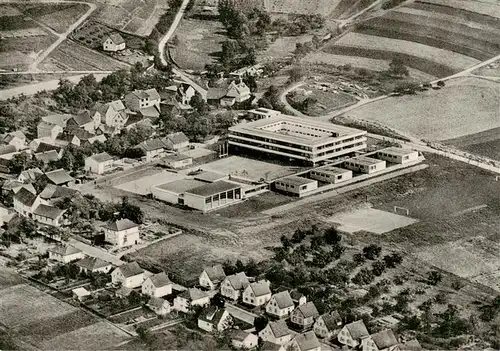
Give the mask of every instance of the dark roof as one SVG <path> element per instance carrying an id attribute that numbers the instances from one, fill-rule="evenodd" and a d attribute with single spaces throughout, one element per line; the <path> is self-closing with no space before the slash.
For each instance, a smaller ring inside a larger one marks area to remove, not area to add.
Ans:
<path id="1" fill-rule="evenodd" d="M 75 116 L 73 116 L 71 120 L 75 122 L 77 125 L 81 126 L 93 122 L 93 120 L 90 115 L 90 112 L 88 111 L 84 111 L 79 113 Z"/>
<path id="2" fill-rule="evenodd" d="M 150 277 L 149 278 L 155 287 L 158 288 L 169 285 L 173 284 L 172 283 L 164 271 L 159 273 L 154 275 Z"/>
<path id="3" fill-rule="evenodd" d="M 197 288 L 189 288 L 180 294 L 179 296 L 189 300 L 192 301 L 207 297 L 209 295 L 208 294 L 201 290 Z"/>
<path id="4" fill-rule="evenodd" d="M 56 185 L 59 185 L 74 181 L 74 177 L 73 179 L 64 169 L 58 169 L 53 171 L 45 173 L 45 175 L 49 180 L 51 182 Z"/>
<path id="5" fill-rule="evenodd" d="M 108 161 L 113 160 L 113 157 L 108 154 L 109 153 L 103 152 L 102 153 L 96 154 L 93 155 L 88 158 L 90 158 L 95 161 L 101 163 L 99 162 L 104 162 Z"/>
<path id="6" fill-rule="evenodd" d="M 91 257 L 86 257 L 76 262 L 76 265 L 82 268 L 87 269 L 91 271 L 101 268 L 111 266 L 111 264 L 99 258 Z"/>
<path id="7" fill-rule="evenodd" d="M 336 311 L 332 311 L 331 313 L 326 313 L 321 316 L 325 325 L 328 329 L 328 330 L 332 331 L 337 328 L 342 321 L 340 314 Z"/>
<path id="8" fill-rule="evenodd" d="M 141 108 L 139 111 L 140 115 L 146 119 L 146 118 L 157 117 L 160 115 L 160 109 L 156 106 L 148 106 L 150 107 Z"/>
<path id="9" fill-rule="evenodd" d="M 361 338 L 369 336 L 369 333 L 363 321 L 362 320 L 358 320 L 358 321 L 353 322 L 345 326 L 351 335 L 351 336 L 354 340 L 358 340 Z"/>
<path id="10" fill-rule="evenodd" d="M 104 228 L 114 231 L 121 231 L 130 229 L 136 227 L 140 226 L 127 218 L 124 219 L 116 220 L 107 224 Z"/>
<path id="11" fill-rule="evenodd" d="M 289 307 L 293 307 L 294 305 L 293 301 L 288 291 L 284 291 L 277 293 L 273 296 L 279 308 L 281 309 Z"/>
<path id="12" fill-rule="evenodd" d="M 292 290 L 290 293 L 290 294 L 292 298 L 292 300 L 294 300 L 296 302 L 303 297 L 305 297 L 305 295 L 301 293 L 296 290 Z"/>
<path id="13" fill-rule="evenodd" d="M 222 281 L 226 276 L 224 271 L 222 265 L 218 264 L 220 265 L 215 265 L 211 267 L 206 267 L 204 270 L 207 274 L 210 279 L 213 283 L 218 283 Z"/>
<path id="14" fill-rule="evenodd" d="M 303 334 L 297 334 L 294 339 L 297 343 L 299 347 L 299 351 L 306 351 L 320 348 L 322 346 L 321 345 L 314 332 L 310 331 Z"/>
<path id="15" fill-rule="evenodd" d="M 57 151 L 55 150 L 52 150 L 44 152 L 36 153 L 34 155 L 36 159 L 45 163 L 49 163 L 51 161 L 55 161 L 59 160 L 59 155 Z"/>
<path id="16" fill-rule="evenodd" d="M 65 128 L 68 120 L 74 116 L 70 114 L 52 114 L 54 115 L 50 115 L 42 117 L 42 120 L 49 123 L 61 126 L 61 127 Z"/>
<path id="17" fill-rule="evenodd" d="M 16 152 L 17 151 L 15 146 L 13 145 L 1 145 L 0 148 L 0 155 L 3 155 Z"/>
<path id="18" fill-rule="evenodd" d="M 158 139 L 151 139 L 144 141 L 136 146 L 137 147 L 147 152 L 148 151 L 152 151 L 166 148 L 166 146 L 163 142 L 162 140 L 157 138 Z"/>
<path id="19" fill-rule="evenodd" d="M 65 187 L 58 186 L 53 184 L 47 184 L 46 186 L 39 195 L 43 199 L 55 199 L 68 197 L 72 198 L 78 194 L 77 190 Z"/>
<path id="20" fill-rule="evenodd" d="M 63 246 L 59 245 L 48 249 L 49 252 L 53 252 L 64 256 L 82 252 L 78 249 L 72 246 Z"/>
<path id="21" fill-rule="evenodd" d="M 287 324 L 283 321 L 282 320 L 274 322 L 269 322 L 269 326 L 273 334 L 276 338 L 279 338 L 291 334 L 291 332 L 288 328 Z"/>
<path id="22" fill-rule="evenodd" d="M 226 88 L 209 88 L 207 92 L 207 100 L 219 100 L 226 96 L 228 89 Z"/>
<path id="23" fill-rule="evenodd" d="M 49 151 L 54 150 L 57 152 L 58 152 L 62 149 L 60 147 L 43 142 L 41 142 L 35 152 L 38 153 L 46 152 Z"/>
<path id="24" fill-rule="evenodd" d="M 264 341 L 262 344 L 261 349 L 263 351 L 279 351 L 283 346 L 281 345 L 272 343 L 268 341 Z"/>
<path id="25" fill-rule="evenodd" d="M 218 308 L 214 306 L 211 306 L 202 311 L 202 312 L 198 318 L 199 319 L 211 324 L 216 325 L 219 323 L 223 316 L 225 312 L 225 308 Z"/>
<path id="26" fill-rule="evenodd" d="M 138 275 L 144 273 L 144 270 L 140 267 L 138 263 L 134 261 L 118 267 L 122 273 L 125 278 L 130 277 Z"/>
<path id="27" fill-rule="evenodd" d="M 297 310 L 301 312 L 304 317 L 305 318 L 314 317 L 318 317 L 319 315 L 319 313 L 316 308 L 313 302 L 308 302 L 306 303 L 298 306 L 297 309 Z"/>
<path id="28" fill-rule="evenodd" d="M 189 140 L 183 132 L 177 132 L 175 133 L 167 134 L 166 139 L 170 140 L 173 144 L 178 144 L 186 142 L 189 142 Z"/>
<path id="29" fill-rule="evenodd" d="M 154 296 L 150 298 L 147 304 L 147 305 L 157 309 L 159 309 L 163 307 L 165 303 L 169 304 L 168 301 L 159 297 L 154 297 Z"/>
<path id="30" fill-rule="evenodd" d="M 408 351 L 415 351 L 422 350 L 422 347 L 417 339 L 413 339 L 406 342 L 402 345 L 400 346 L 401 350 Z"/>
<path id="31" fill-rule="evenodd" d="M 37 197 L 37 196 L 32 193 L 23 187 L 14 195 L 14 199 L 15 199 L 23 204 L 23 205 L 31 207 L 35 201 Z"/>
<path id="32" fill-rule="evenodd" d="M 78 139 L 83 140 L 87 140 L 96 136 L 96 135 L 89 132 L 83 129 L 74 129 L 69 132 L 69 140 L 71 140 L 75 135 Z"/>
<path id="33" fill-rule="evenodd" d="M 193 189 L 205 184 L 205 183 L 202 182 L 197 180 L 191 179 L 180 179 L 175 181 L 163 184 L 156 186 L 156 188 L 164 190 L 178 194 L 181 194 L 188 190 Z"/>
<path id="34" fill-rule="evenodd" d="M 371 335 L 371 337 L 374 342 L 380 350 L 394 346 L 398 344 L 398 341 L 396 337 L 391 329 L 387 329 Z"/>
<path id="35" fill-rule="evenodd" d="M 236 340 L 242 342 L 248 337 L 251 333 L 238 329 L 236 329 L 232 331 L 230 335 L 232 340 Z"/>
<path id="36" fill-rule="evenodd" d="M 223 181 L 216 181 L 218 182 L 210 183 L 206 184 L 197 188 L 186 191 L 186 192 L 191 194 L 205 197 L 217 194 L 235 189 L 241 188 L 241 185 L 236 184 Z"/>
<path id="37" fill-rule="evenodd" d="M 56 207 L 43 204 L 41 204 L 34 210 L 34 214 L 40 216 L 52 219 L 56 219 L 62 215 L 65 211 L 60 209 Z"/>
<path id="38" fill-rule="evenodd" d="M 125 41 L 122 36 L 118 33 L 113 33 L 108 36 L 104 38 L 104 40 L 105 42 L 108 38 L 109 37 L 115 45 L 119 45 L 125 43 Z"/>
<path id="39" fill-rule="evenodd" d="M 244 272 L 240 272 L 226 277 L 231 285 L 235 290 L 240 290 L 246 288 L 250 283 L 248 278 Z"/>

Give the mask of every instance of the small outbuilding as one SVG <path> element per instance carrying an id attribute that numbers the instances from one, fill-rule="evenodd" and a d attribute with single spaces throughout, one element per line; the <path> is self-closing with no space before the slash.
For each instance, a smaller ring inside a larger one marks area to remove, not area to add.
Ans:
<path id="1" fill-rule="evenodd" d="M 103 50 L 106 51 L 111 52 L 115 52 L 123 50 L 126 48 L 126 43 L 123 37 L 118 33 L 114 33 L 104 37 L 103 42 Z"/>
<path id="2" fill-rule="evenodd" d="M 274 188 L 279 191 L 287 193 L 301 197 L 307 193 L 318 188 L 318 181 L 294 175 L 279 179 L 274 182 Z"/>
<path id="3" fill-rule="evenodd" d="M 378 172 L 384 170 L 386 167 L 386 161 L 371 157 L 365 156 L 359 156 L 347 160 L 343 163 L 343 167 L 358 173 L 370 174 Z"/>
<path id="4" fill-rule="evenodd" d="M 351 170 L 341 168 L 329 165 L 322 167 L 313 169 L 309 173 L 310 178 L 326 183 L 336 184 L 347 180 L 352 179 L 353 174 Z"/>
<path id="5" fill-rule="evenodd" d="M 402 164 L 418 160 L 419 155 L 418 151 L 406 149 L 395 147 L 391 147 L 377 151 L 376 155 L 378 159 L 384 160 L 391 163 Z"/>

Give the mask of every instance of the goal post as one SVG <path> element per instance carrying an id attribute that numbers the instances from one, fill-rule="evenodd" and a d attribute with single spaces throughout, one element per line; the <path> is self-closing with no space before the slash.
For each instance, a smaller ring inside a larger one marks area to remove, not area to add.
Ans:
<path id="1" fill-rule="evenodd" d="M 410 212 L 408 208 L 398 206 L 394 206 L 393 212 L 396 214 L 402 214 L 408 217 Z"/>

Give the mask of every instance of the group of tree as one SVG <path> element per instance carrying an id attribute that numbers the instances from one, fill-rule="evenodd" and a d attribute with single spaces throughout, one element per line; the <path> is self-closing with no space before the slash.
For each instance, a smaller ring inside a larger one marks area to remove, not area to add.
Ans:
<path id="1" fill-rule="evenodd" d="M 380 256 L 382 249 L 378 245 L 372 244 L 364 247 L 362 253 L 358 253 L 353 256 L 353 262 L 356 264 L 363 264 L 367 259 L 374 261 L 371 266 L 371 269 L 364 267 L 352 278 L 352 282 L 359 285 L 366 285 L 372 283 L 377 276 L 381 276 L 385 272 L 387 268 L 394 268 L 401 264 L 403 260 L 403 256 L 399 253 L 394 253 L 384 256 L 382 260 L 377 260 Z"/>
<path id="2" fill-rule="evenodd" d="M 286 113 L 286 109 L 284 104 L 281 102 L 280 97 L 280 92 L 277 86 L 271 85 L 258 102 L 258 105 L 261 107 L 268 108 L 280 111 L 284 113 Z"/>

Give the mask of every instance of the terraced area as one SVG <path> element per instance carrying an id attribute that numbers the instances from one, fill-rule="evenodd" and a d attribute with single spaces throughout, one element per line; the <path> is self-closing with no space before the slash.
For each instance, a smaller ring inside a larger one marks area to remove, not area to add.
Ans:
<path id="1" fill-rule="evenodd" d="M 352 31 L 327 47 L 322 51 L 330 54 L 390 61 L 396 56 L 403 58 L 408 66 L 436 77 L 448 76 L 500 54 L 500 2 L 491 0 L 418 0 L 412 3 L 385 12 L 382 16 L 369 19 L 357 25 Z M 348 5 L 342 0 L 336 8 Z"/>

